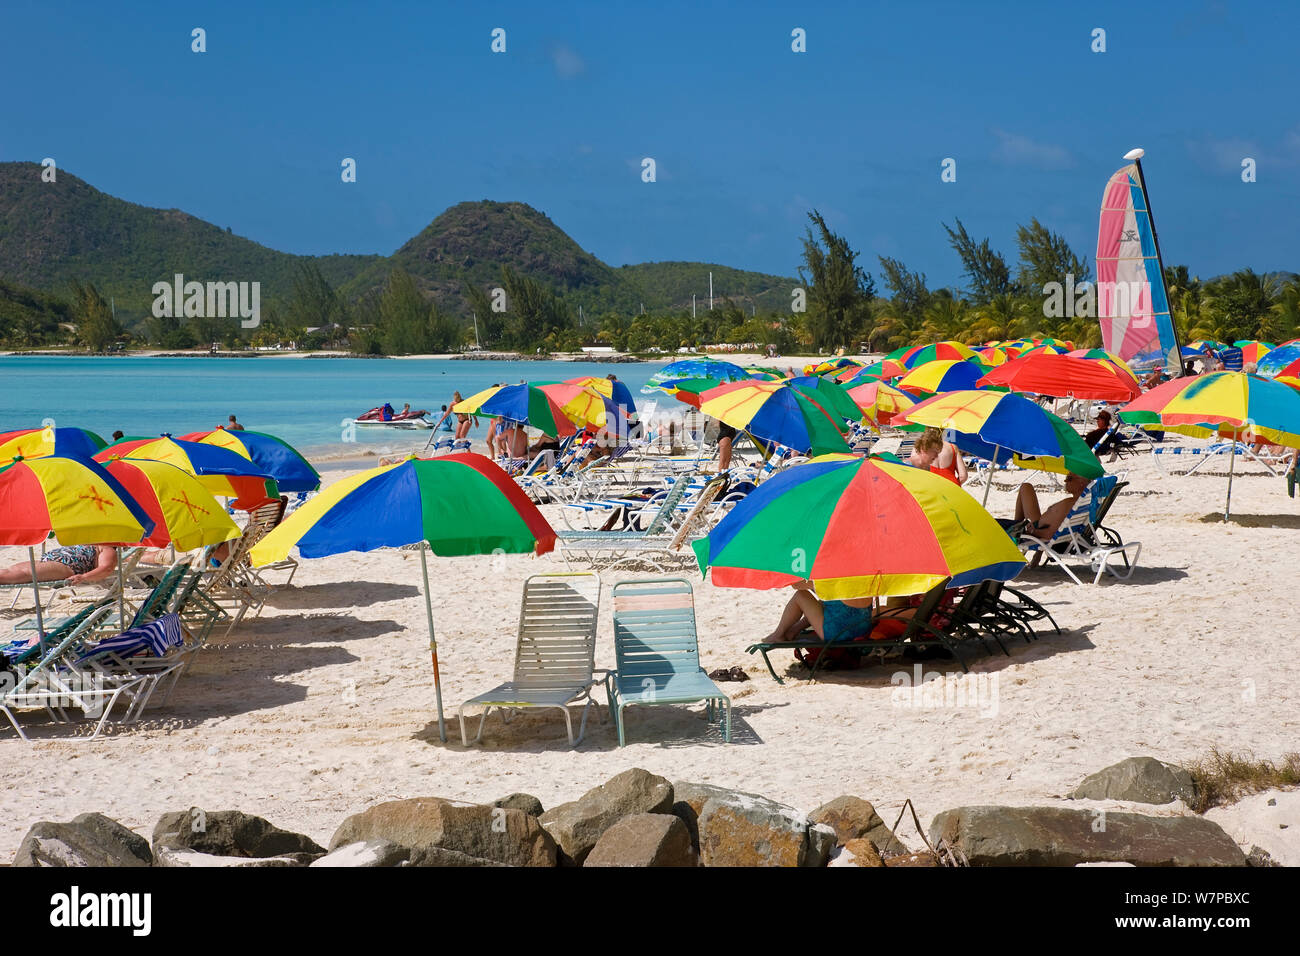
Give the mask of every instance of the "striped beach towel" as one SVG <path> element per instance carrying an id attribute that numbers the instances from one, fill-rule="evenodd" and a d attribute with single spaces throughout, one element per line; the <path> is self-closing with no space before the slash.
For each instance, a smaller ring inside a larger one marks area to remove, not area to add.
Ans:
<path id="1" fill-rule="evenodd" d="M 77 660 L 109 652 L 115 653 L 121 657 L 127 657 L 146 651 L 156 657 L 163 657 L 171 647 L 180 646 L 183 642 L 179 616 L 173 612 L 146 624 L 131 628 L 116 636 L 104 639 Z"/>

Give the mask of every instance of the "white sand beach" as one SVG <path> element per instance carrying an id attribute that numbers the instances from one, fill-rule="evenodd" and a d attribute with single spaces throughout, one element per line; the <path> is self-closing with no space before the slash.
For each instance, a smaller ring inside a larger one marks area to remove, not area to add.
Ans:
<path id="1" fill-rule="evenodd" d="M 1283 480 L 1239 460 L 1231 523 L 1222 523 L 1227 459 L 1188 477 L 1169 476 L 1146 454 L 1114 465 L 1131 481 L 1106 522 L 1143 546 L 1138 569 L 1130 580 L 1075 586 L 1056 568 L 1027 570 L 1016 583 L 1049 609 L 1065 632 L 973 663 L 982 707 L 905 707 L 890 680 L 904 665 L 827 673 L 811 684 L 797 666 L 783 687 L 744 648 L 771 628 L 788 593 L 717 589 L 692 571 L 705 669 L 743 665 L 752 680 L 720 685 L 735 698 L 733 744 L 706 727 L 702 706 L 635 710 L 628 719 L 629 746 L 619 749 L 599 691 L 585 742 L 572 751 L 556 713 L 489 721 L 483 745 L 462 746 L 454 717 L 458 703 L 508 678 L 511 671 L 520 592 L 525 576 L 565 568 L 556 555 L 432 559 L 431 570 L 449 740 L 438 741 L 418 555 L 394 550 L 303 561 L 292 587 L 275 593 L 261 617 L 243 622 L 228 638 L 216 633 L 179 685 L 168 707 L 98 740 L 73 739 L 67 727 L 33 726 L 31 744 L 0 730 L 0 784 L 8 811 L 0 820 L 0 859 L 10 858 L 31 822 L 98 810 L 147 835 L 162 812 L 193 807 L 250 811 L 325 843 L 344 817 L 378 801 L 429 794 L 485 802 L 512 792 L 531 792 L 551 807 L 634 765 L 676 780 L 702 781 L 753 791 L 807 809 L 843 793 L 871 799 L 889 824 L 909 797 L 925 825 L 940 810 L 975 803 L 1039 804 L 1060 801 L 1083 777 L 1127 756 L 1148 755 L 1175 762 L 1198 760 L 1218 748 L 1274 759 L 1296 748 L 1300 724 L 1293 691 L 1300 677 L 1292 614 L 1298 582 L 1291 551 L 1300 525 L 1300 500 L 1287 499 Z M 1238 813 L 1229 831 L 1294 862 L 1299 825 L 1283 831 L 1261 814 Z M 609 600 L 604 601 L 598 667 L 613 666 Z M 995 486 L 989 508 L 996 515 L 1010 514 L 1014 490 Z M 3 548 L 4 564 L 26 558 L 24 549 Z M 924 670 L 957 671 L 953 662 L 931 661 Z"/>

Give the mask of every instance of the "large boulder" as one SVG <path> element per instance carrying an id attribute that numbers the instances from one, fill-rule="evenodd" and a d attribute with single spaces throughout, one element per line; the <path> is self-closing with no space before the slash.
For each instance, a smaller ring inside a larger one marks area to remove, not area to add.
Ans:
<path id="1" fill-rule="evenodd" d="M 893 833 L 879 816 L 870 802 L 856 796 L 844 795 L 814 809 L 807 817 L 811 823 L 828 825 L 835 833 L 837 846 L 843 846 L 852 840 L 864 838 L 870 841 L 878 853 L 899 852 L 907 849 L 895 838 Z"/>
<path id="2" fill-rule="evenodd" d="M 411 850 L 407 865 L 419 867 L 504 867 L 508 864 L 437 846 L 423 846 Z"/>
<path id="3" fill-rule="evenodd" d="M 500 808 L 520 810 L 531 815 L 540 817 L 544 811 L 541 801 L 533 795 L 522 793 L 514 793 L 492 802 L 491 806 Z"/>
<path id="4" fill-rule="evenodd" d="M 698 829 L 701 860 L 704 866 L 723 867 L 784 866 L 824 866 L 834 845 L 834 831 L 826 826 L 812 827 L 803 813 L 796 809 L 759 796 L 734 792 L 711 796 L 704 804 L 698 818 Z"/>
<path id="5" fill-rule="evenodd" d="M 586 857 L 606 830 L 623 817 L 634 814 L 671 812 L 675 790 L 669 781 L 638 768 L 618 774 L 603 784 L 587 792 L 576 801 L 559 805 L 547 811 L 539 818 L 542 826 L 554 839 L 560 850 L 561 865 L 582 865 Z"/>
<path id="6" fill-rule="evenodd" d="M 171 868 L 232 868 L 299 867 L 309 865 L 306 856 L 301 854 L 255 858 L 214 854 L 182 848 L 174 848 L 166 846 L 156 846 L 155 851 L 155 866 Z"/>
<path id="7" fill-rule="evenodd" d="M 973 866 L 1071 866 L 1083 862 L 1117 861 L 1152 866 L 1244 866 L 1246 861 L 1242 851 L 1221 827 L 1199 816 L 1158 817 L 1124 812 L 1103 812 L 1057 807 L 1032 807 L 969 806 L 946 811 L 934 817 L 930 829 L 930 843 L 937 845 L 941 839 L 963 852 Z"/>
<path id="8" fill-rule="evenodd" d="M 187 850 L 219 856 L 258 859 L 277 857 L 292 857 L 306 864 L 324 855 L 326 851 L 307 836 L 278 828 L 263 818 L 236 810 L 205 812 L 195 807 L 185 811 L 165 813 L 155 826 L 152 841 L 155 854 L 160 847 Z"/>
<path id="9" fill-rule="evenodd" d="M 401 866 L 406 863 L 412 853 L 409 849 L 385 840 L 367 840 L 344 845 L 330 852 L 311 863 L 311 867 L 351 867 L 360 868 Z"/>
<path id="10" fill-rule="evenodd" d="M 139 867 L 152 865 L 153 856 L 147 840 L 112 819 L 96 812 L 78 815 L 71 823 L 39 822 L 31 827 L 20 844 L 12 865 L 18 867 Z"/>
<path id="11" fill-rule="evenodd" d="M 554 866 L 556 862 L 556 845 L 535 817 L 520 810 L 467 803 L 434 797 L 419 797 L 379 804 L 345 819 L 330 841 L 330 850 L 359 841 L 381 839 L 415 850 L 436 847 L 481 860 L 515 866 Z M 413 855 L 411 865 L 419 865 Z"/>
<path id="12" fill-rule="evenodd" d="M 584 867 L 693 867 L 698 865 L 698 857 L 685 824 L 677 816 L 669 814 L 643 813 L 629 815 L 616 822 L 603 833 L 583 863 Z"/>
<path id="13" fill-rule="evenodd" d="M 672 812 L 681 819 L 687 828 L 694 846 L 699 849 L 698 819 L 709 799 L 716 797 L 723 799 L 732 797 L 762 799 L 759 795 L 746 793 L 708 784 L 679 781 L 673 783 L 674 801 Z"/>
<path id="14" fill-rule="evenodd" d="M 1165 763 L 1151 757 L 1130 757 L 1089 776 L 1070 794 L 1071 798 L 1125 801 L 1153 804 L 1167 804 L 1178 798 L 1190 805 L 1196 798 L 1196 786 L 1190 773 L 1182 767 Z"/>

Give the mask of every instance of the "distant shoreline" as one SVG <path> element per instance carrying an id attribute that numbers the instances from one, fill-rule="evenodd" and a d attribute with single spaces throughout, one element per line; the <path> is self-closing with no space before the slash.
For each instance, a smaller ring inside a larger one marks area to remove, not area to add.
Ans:
<path id="1" fill-rule="evenodd" d="M 706 356 L 744 365 L 769 363 L 780 366 L 824 360 L 829 356 L 804 355 L 784 355 L 772 358 L 754 353 L 736 353 L 718 352 L 652 355 L 631 353 L 545 353 L 540 355 L 509 352 L 479 352 L 381 356 L 368 356 L 339 351 L 219 351 L 215 353 L 194 351 L 132 350 L 110 353 L 79 350 L 32 349 L 28 350 L 1 350 L 0 357 L 78 357 L 111 359 L 156 358 L 217 359 L 242 358 L 342 359 L 482 361 L 539 362 L 547 361 L 602 364 L 661 363 Z M 848 356 L 869 361 L 869 356 Z"/>

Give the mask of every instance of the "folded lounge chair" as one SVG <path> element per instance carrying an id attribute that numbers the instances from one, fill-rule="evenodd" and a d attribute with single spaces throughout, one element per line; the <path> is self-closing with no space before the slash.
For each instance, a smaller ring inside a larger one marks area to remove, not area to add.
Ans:
<path id="1" fill-rule="evenodd" d="M 590 572 L 562 574 L 541 574 L 530 576 L 525 582 L 519 624 L 513 680 L 462 703 L 458 712 L 463 744 L 468 746 L 464 709 L 475 705 L 484 707 L 475 741 L 481 741 L 487 716 L 495 708 L 502 710 L 503 720 L 514 709 L 535 708 L 559 709 L 564 715 L 570 745 L 575 745 L 582 740 L 592 699 L 590 693 L 595 681 L 593 670 L 601 584 L 598 575 Z M 574 737 L 569 705 L 585 701 L 578 736 Z"/>
<path id="2" fill-rule="evenodd" d="M 722 709 L 724 740 L 731 742 L 731 701 L 700 667 L 692 587 L 687 580 L 680 578 L 662 578 L 620 582 L 613 587 L 616 670 L 605 675 L 610 712 L 615 718 L 620 747 L 626 744 L 625 709 L 632 707 L 706 702 L 706 718 L 711 722 L 718 708 Z"/>

